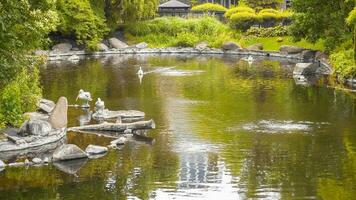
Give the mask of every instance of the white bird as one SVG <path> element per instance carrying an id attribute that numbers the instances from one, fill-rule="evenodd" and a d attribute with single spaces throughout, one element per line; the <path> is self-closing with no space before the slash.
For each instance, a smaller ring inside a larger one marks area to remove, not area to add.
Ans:
<path id="1" fill-rule="evenodd" d="M 79 92 L 78 97 L 77 95 L 76 101 L 79 99 L 85 101 L 86 101 L 86 105 L 83 106 L 87 107 L 91 107 L 89 105 L 89 101 L 93 101 L 92 100 L 90 92 L 84 92 L 84 90 L 80 89 Z"/>
<path id="2" fill-rule="evenodd" d="M 247 60 L 250 64 L 251 61 L 251 64 L 254 60 L 254 59 L 250 54 L 248 58 L 247 59 Z"/>
<path id="3" fill-rule="evenodd" d="M 142 69 L 142 68 L 141 66 L 137 73 L 139 75 L 143 75 L 144 73 Z"/>
<path id="4" fill-rule="evenodd" d="M 101 98 L 98 98 L 95 104 L 95 106 L 96 112 L 101 113 L 103 112 L 105 108 L 105 105 L 104 101 L 101 100 Z"/>

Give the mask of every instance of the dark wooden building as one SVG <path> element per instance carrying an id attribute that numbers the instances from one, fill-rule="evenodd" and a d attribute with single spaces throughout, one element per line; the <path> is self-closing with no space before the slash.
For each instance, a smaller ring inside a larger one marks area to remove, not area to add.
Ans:
<path id="1" fill-rule="evenodd" d="M 159 5 L 159 7 L 158 12 L 160 16 L 179 16 L 183 17 L 188 15 L 190 10 L 191 6 L 180 1 L 176 0 L 171 0 Z"/>

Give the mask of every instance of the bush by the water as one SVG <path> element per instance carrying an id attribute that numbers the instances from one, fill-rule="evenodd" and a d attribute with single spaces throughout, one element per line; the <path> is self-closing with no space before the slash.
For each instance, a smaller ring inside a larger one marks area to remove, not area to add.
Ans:
<path id="1" fill-rule="evenodd" d="M 36 105 L 38 101 L 41 97 L 42 90 L 39 86 L 39 70 L 35 67 L 31 69 L 24 70 L 19 74 L 15 80 L 7 84 L 1 92 L 0 95 L 0 127 L 7 126 L 12 126 L 19 127 L 24 120 L 23 113 L 33 111 L 36 109 Z"/>
<path id="2" fill-rule="evenodd" d="M 356 64 L 354 60 L 354 53 L 352 41 L 348 41 L 335 50 L 330 56 L 330 61 L 331 63 L 334 68 L 334 72 L 340 79 L 355 78 L 356 76 Z"/>
<path id="3" fill-rule="evenodd" d="M 289 35 L 288 27 L 286 26 L 276 26 L 274 27 L 266 28 L 252 27 L 246 31 L 246 35 L 250 35 L 258 37 L 278 37 L 285 36 Z"/>
<path id="4" fill-rule="evenodd" d="M 147 42 L 152 47 L 184 46 L 187 47 L 196 45 L 198 42 L 207 41 L 211 47 L 220 47 L 223 42 L 233 39 L 233 32 L 229 27 L 213 17 L 206 17 L 208 16 L 200 18 L 191 18 L 187 19 L 175 17 L 163 17 L 128 25 L 125 30 L 125 35 L 128 40 L 132 42 Z"/>
<path id="5" fill-rule="evenodd" d="M 209 12 L 218 11 L 223 12 L 227 11 L 227 8 L 219 4 L 209 3 L 204 3 L 206 4 L 202 4 L 195 6 L 193 6 L 191 10 L 194 11 L 200 11 L 207 12 L 211 11 Z"/>

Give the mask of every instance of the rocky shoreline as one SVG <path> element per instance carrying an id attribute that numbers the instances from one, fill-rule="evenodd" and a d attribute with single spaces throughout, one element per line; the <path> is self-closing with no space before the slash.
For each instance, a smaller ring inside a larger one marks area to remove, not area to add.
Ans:
<path id="1" fill-rule="evenodd" d="M 263 50 L 263 44 L 257 44 L 244 48 L 233 42 L 226 42 L 219 48 L 210 48 L 207 43 L 203 42 L 198 44 L 194 47 L 178 47 L 156 48 L 149 48 L 147 43 L 143 42 L 132 46 L 129 46 L 125 43 L 115 38 L 111 38 L 108 42 L 110 44 L 99 43 L 99 51 L 93 52 L 82 50 L 75 48 L 69 43 L 61 43 L 54 46 L 51 51 L 38 51 L 34 53 L 37 55 L 42 55 L 46 56 L 49 62 L 54 61 L 70 60 L 71 61 L 79 60 L 84 57 L 101 57 L 115 55 L 184 55 L 225 55 L 248 56 L 270 57 L 274 58 L 289 59 L 304 63 L 317 63 L 326 68 L 323 74 L 331 75 L 332 68 L 328 61 L 327 56 L 322 52 L 304 48 L 286 45 L 282 45 L 279 51 L 269 51 Z"/>

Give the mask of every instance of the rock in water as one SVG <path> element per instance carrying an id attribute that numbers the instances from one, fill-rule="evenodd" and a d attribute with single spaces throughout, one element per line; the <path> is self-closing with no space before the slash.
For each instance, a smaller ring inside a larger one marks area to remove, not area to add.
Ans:
<path id="1" fill-rule="evenodd" d="M 234 42 L 225 42 L 221 47 L 221 49 L 226 50 L 234 50 L 241 49 L 241 46 L 240 46 Z"/>
<path id="2" fill-rule="evenodd" d="M 32 161 L 34 164 L 41 164 L 42 163 L 42 159 L 38 158 L 33 158 Z"/>
<path id="3" fill-rule="evenodd" d="M 55 106 L 55 103 L 52 101 L 45 99 L 41 99 L 38 104 L 38 106 L 39 110 L 48 114 L 52 112 Z"/>
<path id="4" fill-rule="evenodd" d="M 282 45 L 280 48 L 280 52 L 286 54 L 296 54 L 300 53 L 306 49 L 303 48 L 294 46 L 286 45 Z"/>
<path id="5" fill-rule="evenodd" d="M 202 42 L 198 44 L 194 47 L 197 49 L 201 50 L 205 49 L 209 47 L 209 44 L 206 42 Z"/>
<path id="6" fill-rule="evenodd" d="M 27 121 L 22 125 L 18 134 L 19 135 L 24 137 L 25 136 L 34 135 L 41 136 L 45 136 L 49 134 L 52 129 L 52 128 L 51 124 L 46 121 L 40 120 L 31 120 Z"/>
<path id="7" fill-rule="evenodd" d="M 107 149 L 109 148 L 100 146 L 94 145 L 90 145 L 86 148 L 85 152 L 90 155 L 102 154 L 107 152 L 109 150 Z"/>
<path id="8" fill-rule="evenodd" d="M 99 43 L 98 46 L 98 50 L 102 52 L 109 51 L 109 47 L 103 43 Z"/>
<path id="9" fill-rule="evenodd" d="M 70 51 L 72 49 L 72 45 L 69 43 L 61 43 L 59 44 L 58 44 L 52 47 L 52 50 L 56 52 L 62 53 L 66 53 Z"/>
<path id="10" fill-rule="evenodd" d="M 43 159 L 44 164 L 45 163 L 49 163 L 50 162 L 50 158 L 47 157 Z"/>
<path id="11" fill-rule="evenodd" d="M 48 120 L 54 129 L 59 129 L 68 127 L 67 126 L 67 115 L 68 103 L 66 98 L 64 97 L 60 97 L 51 115 Z"/>
<path id="12" fill-rule="evenodd" d="M 134 46 L 139 49 L 143 49 L 148 47 L 148 44 L 144 42 L 137 44 Z"/>
<path id="13" fill-rule="evenodd" d="M 53 161 L 61 161 L 77 159 L 83 158 L 87 158 L 88 156 L 86 153 L 77 146 L 73 144 L 65 144 L 55 150 L 53 154 Z"/>
<path id="14" fill-rule="evenodd" d="M 121 137 L 115 140 L 111 141 L 111 145 L 116 145 L 116 146 L 120 145 L 124 145 L 126 143 L 127 139 L 125 137 Z"/>
<path id="15" fill-rule="evenodd" d="M 318 68 L 318 65 L 313 63 L 297 63 L 293 71 L 293 76 L 297 76 L 301 75 L 305 76 L 306 75 L 311 75 L 315 74 Z"/>
<path id="16" fill-rule="evenodd" d="M 110 38 L 109 41 L 109 43 L 111 47 L 116 49 L 127 48 L 128 46 L 127 44 L 123 42 L 116 38 Z"/>

